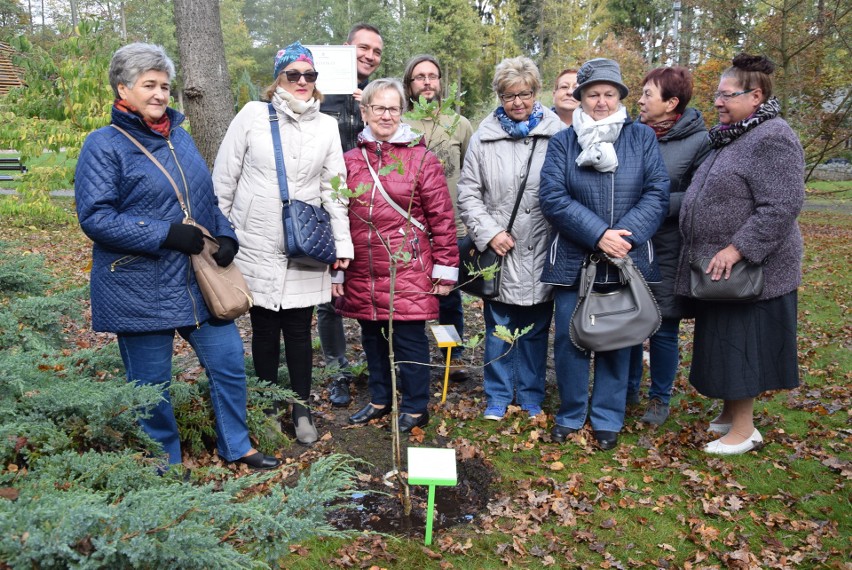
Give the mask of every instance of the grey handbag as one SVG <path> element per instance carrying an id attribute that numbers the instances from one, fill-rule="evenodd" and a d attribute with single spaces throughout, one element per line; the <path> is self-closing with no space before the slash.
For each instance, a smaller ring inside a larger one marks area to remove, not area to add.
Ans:
<path id="1" fill-rule="evenodd" d="M 657 331 L 661 323 L 661 314 L 649 287 L 629 256 L 622 258 L 611 258 L 603 254 L 592 254 L 584 264 L 581 272 L 578 299 L 570 324 L 570 338 L 577 349 L 599 352 L 615 350 L 638 345 Z M 604 259 L 618 268 L 622 286 L 606 292 L 595 292 L 594 285 L 598 263 Z"/>

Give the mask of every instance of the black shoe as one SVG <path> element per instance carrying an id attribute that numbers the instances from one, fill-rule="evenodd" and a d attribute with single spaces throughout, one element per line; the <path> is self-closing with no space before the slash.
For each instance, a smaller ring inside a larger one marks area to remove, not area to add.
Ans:
<path id="1" fill-rule="evenodd" d="M 578 430 L 576 429 L 556 424 L 551 431 L 551 437 L 553 441 L 557 443 L 561 443 L 565 441 L 568 436 L 578 432 Z"/>
<path id="2" fill-rule="evenodd" d="M 329 400 L 333 407 L 347 407 L 351 402 L 349 378 L 345 376 L 339 376 L 333 380 L 329 388 Z"/>
<path id="3" fill-rule="evenodd" d="M 369 403 L 357 412 L 349 417 L 349 424 L 365 424 L 371 420 L 385 416 L 391 411 L 391 406 L 387 405 L 383 408 L 378 408 Z"/>
<path id="4" fill-rule="evenodd" d="M 599 446 L 603 450 L 609 450 L 615 448 L 618 442 L 618 434 L 617 432 L 601 430 L 594 430 L 594 436 Z"/>
<path id="5" fill-rule="evenodd" d="M 274 457 L 266 455 L 260 452 L 255 453 L 235 460 L 231 463 L 242 463 L 255 470 L 268 470 L 276 468 L 281 464 L 280 460 Z"/>
<path id="6" fill-rule="evenodd" d="M 429 421 L 429 413 L 425 411 L 418 416 L 406 413 L 401 413 L 399 416 L 399 431 L 402 433 L 408 433 L 415 427 L 424 427 Z"/>
<path id="7" fill-rule="evenodd" d="M 470 375 L 469 371 L 465 368 L 463 363 L 459 360 L 453 360 L 450 367 L 449 380 L 452 382 L 464 382 L 470 379 Z"/>

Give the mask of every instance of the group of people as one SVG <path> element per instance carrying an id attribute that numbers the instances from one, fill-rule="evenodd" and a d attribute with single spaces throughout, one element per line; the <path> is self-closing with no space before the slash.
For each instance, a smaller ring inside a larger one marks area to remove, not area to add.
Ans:
<path id="1" fill-rule="evenodd" d="M 182 221 L 191 216 L 219 241 L 218 265 L 236 262 L 251 288 L 251 352 L 257 377 L 278 384 L 282 336 L 289 384 L 298 397 L 289 411 L 297 441 L 310 446 L 319 436 L 308 404 L 313 380 L 311 330 L 315 307 L 324 361 L 338 371 L 328 389 L 332 406 L 351 404 L 342 316 L 358 320 L 369 377 L 369 401 L 348 420 L 362 425 L 391 412 L 391 351 L 395 357 L 401 401 L 398 428 L 403 433 L 429 423 L 430 350 L 425 325 L 432 319 L 464 331 L 462 300 L 458 287 L 458 241 L 468 233 L 480 250 L 490 247 L 502 258 L 499 296 L 482 303 L 486 330 L 483 375 L 486 419 L 501 420 L 512 403 L 531 415 L 542 414 L 551 324 L 555 321 L 554 356 L 560 403 L 550 437 L 560 443 L 589 422 L 601 449 L 615 448 L 628 403 L 637 403 L 643 370 L 643 346 L 590 354 L 575 347 L 568 336 L 581 268 L 591 255 L 630 256 L 655 293 L 664 321 L 650 340 L 651 389 L 643 422 L 663 424 L 678 366 L 679 321 L 696 317 L 691 381 L 700 393 L 725 402 L 709 429 L 722 436 L 705 447 L 709 453 L 743 453 L 762 441 L 752 419 L 754 398 L 765 390 L 796 387 L 796 290 L 800 282 L 802 243 L 796 220 L 803 198 L 803 150 L 772 97 L 771 61 L 741 54 L 723 74 L 714 100 L 721 121 L 708 134 L 700 112 L 688 106 L 693 87 L 690 71 L 680 67 L 654 69 L 643 79 L 639 121 L 631 120 L 622 101 L 629 95 L 616 61 L 599 58 L 562 72 L 555 81 L 552 110 L 538 101 L 543 85 L 536 64 L 526 56 L 506 59 L 497 66 L 492 84 L 499 103 L 474 132 L 468 120 L 457 115 L 450 130 L 429 120 L 406 121 L 402 115 L 420 98 L 440 102 L 444 77 L 438 59 L 424 54 L 409 61 L 403 79 L 369 79 L 380 63 L 384 43 L 378 29 L 359 23 L 346 40 L 355 47 L 359 84 L 354 94 L 324 96 L 316 89 L 317 71 L 311 51 L 296 42 L 277 52 L 265 102 L 248 102 L 232 121 L 210 172 L 169 101 L 174 65 L 160 46 L 136 43 L 117 50 L 109 68 L 115 98 L 111 123 L 86 139 L 77 167 L 75 189 L 80 225 L 94 243 L 91 285 L 93 329 L 116 333 L 128 381 L 161 386 L 163 399 L 142 422 L 143 429 L 164 447 L 170 464 L 181 463 L 180 439 L 168 392 L 175 332 L 190 342 L 208 376 L 220 457 L 258 469 L 275 468 L 280 461 L 251 447 L 246 419 L 245 365 L 241 337 L 233 321 L 218 320 L 207 310 L 189 260 L 204 248 L 201 230 Z M 288 258 L 283 245 L 282 185 L 291 198 L 324 207 L 330 216 L 338 261 L 321 268 Z M 741 259 L 765 265 L 766 287 L 758 300 L 737 304 L 689 300 L 688 267 L 692 254 L 714 258 L 708 269 L 714 279 L 726 278 Z M 620 288 L 617 270 L 599 270 L 595 290 Z M 529 330 L 511 345 L 494 334 L 498 326 Z M 453 353 L 453 380 L 470 378 L 458 351 Z M 334 177 L 365 193 L 335 192 Z M 165 172 L 178 182 L 183 208 Z M 280 151 L 273 143 L 272 129 L 279 129 Z"/>

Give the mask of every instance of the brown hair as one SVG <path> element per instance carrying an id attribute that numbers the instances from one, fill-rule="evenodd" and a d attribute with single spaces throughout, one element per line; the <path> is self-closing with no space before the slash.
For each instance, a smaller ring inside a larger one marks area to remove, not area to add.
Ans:
<path id="1" fill-rule="evenodd" d="M 578 69 L 574 68 L 566 68 L 559 73 L 556 77 L 554 83 L 554 90 L 558 89 L 558 84 L 561 77 L 567 74 L 572 73 L 576 75 L 578 73 Z"/>
<path id="2" fill-rule="evenodd" d="M 763 97 L 762 102 L 764 102 L 772 96 L 773 86 L 771 75 L 774 71 L 776 66 L 772 61 L 764 56 L 759 56 L 742 53 L 733 58 L 732 65 L 721 74 L 723 78 L 727 77 L 736 80 L 743 90 L 761 89 Z"/>
<path id="3" fill-rule="evenodd" d="M 667 101 L 676 96 L 679 101 L 677 106 L 674 110 L 675 113 L 682 114 L 690 101 L 693 93 L 693 81 L 691 73 L 687 68 L 679 66 L 656 68 L 648 72 L 642 81 L 642 87 L 650 82 L 657 86 L 663 101 Z"/>
<path id="4" fill-rule="evenodd" d="M 351 44 L 354 38 L 357 33 L 362 30 L 366 30 L 374 33 L 381 38 L 382 35 L 378 28 L 372 25 L 365 23 L 358 23 L 353 26 L 350 30 L 347 37 L 347 44 Z"/>
<path id="5" fill-rule="evenodd" d="M 443 77 L 442 69 L 438 61 L 434 56 L 427 54 L 421 54 L 413 58 L 407 63 L 403 77 L 403 83 L 406 101 L 405 102 L 407 110 L 411 110 L 413 106 L 414 96 L 412 92 L 411 86 L 413 79 L 413 71 L 416 66 L 424 62 L 431 62 L 438 70 L 438 75 L 439 79 Z M 442 99 L 443 84 L 441 89 L 438 93 L 438 100 Z"/>

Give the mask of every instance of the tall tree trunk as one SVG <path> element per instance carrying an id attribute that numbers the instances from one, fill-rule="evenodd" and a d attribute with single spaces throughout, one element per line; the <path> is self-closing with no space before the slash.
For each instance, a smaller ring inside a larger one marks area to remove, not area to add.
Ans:
<path id="1" fill-rule="evenodd" d="M 197 147 L 211 168 L 219 146 L 234 115 L 234 102 L 225 55 L 218 0 L 174 0 L 176 32 L 180 56 L 186 111 Z"/>

